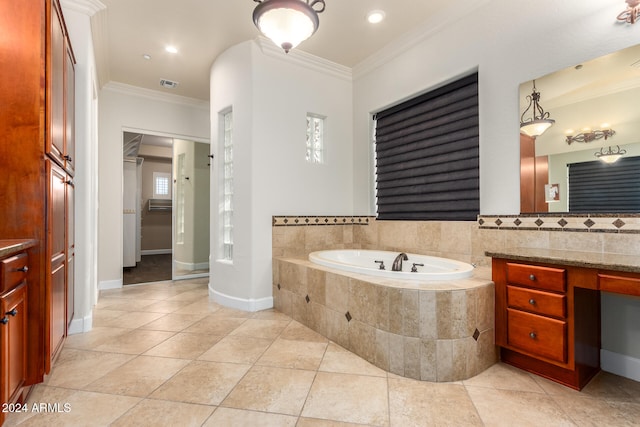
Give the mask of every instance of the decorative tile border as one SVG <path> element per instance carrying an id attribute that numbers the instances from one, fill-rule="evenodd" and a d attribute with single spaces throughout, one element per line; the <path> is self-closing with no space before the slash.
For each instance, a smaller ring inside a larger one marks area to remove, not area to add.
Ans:
<path id="1" fill-rule="evenodd" d="M 376 218 L 373 216 L 272 216 L 272 226 L 313 226 L 336 225 L 367 225 Z"/>
<path id="2" fill-rule="evenodd" d="M 542 213 L 540 214 L 500 215 L 479 215 L 477 220 L 480 229 L 521 230 L 552 231 L 587 232 L 608 233 L 619 233 L 640 234 L 640 214 L 598 214 Z"/>

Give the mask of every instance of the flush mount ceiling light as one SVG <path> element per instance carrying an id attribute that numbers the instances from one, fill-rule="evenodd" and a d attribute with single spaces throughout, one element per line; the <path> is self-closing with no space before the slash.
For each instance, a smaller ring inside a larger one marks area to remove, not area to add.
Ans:
<path id="1" fill-rule="evenodd" d="M 315 33 L 319 25 L 318 14 L 325 10 L 325 0 L 253 0 L 258 3 L 253 13 L 253 22 L 259 30 L 287 53 Z"/>
<path id="2" fill-rule="evenodd" d="M 610 145 L 605 152 L 604 147 L 600 149 L 600 151 L 595 153 L 595 156 L 600 160 L 606 163 L 610 164 L 615 162 L 619 159 L 625 154 L 627 150 L 621 149 L 618 145 L 614 151 Z"/>
<path id="3" fill-rule="evenodd" d="M 367 21 L 372 24 L 376 24 L 382 22 L 384 19 L 386 15 L 384 11 L 380 10 L 373 10 L 367 14 Z"/>
<path id="4" fill-rule="evenodd" d="M 640 15 L 640 0 L 626 0 L 627 8 L 617 16 L 617 20 L 623 22 L 634 24 L 637 20 Z"/>
<path id="5" fill-rule="evenodd" d="M 542 134 L 551 126 L 555 123 L 555 120 L 549 118 L 550 114 L 544 111 L 539 103 L 540 99 L 540 92 L 536 91 L 535 80 L 533 82 L 533 89 L 532 94 L 527 96 L 528 106 L 523 113 L 520 120 L 520 131 L 531 137 L 536 137 Z M 532 118 L 525 119 L 526 114 L 530 109 L 531 111 Z"/>
<path id="6" fill-rule="evenodd" d="M 578 134 L 574 136 L 569 134 L 566 138 L 566 141 L 569 145 L 573 142 L 586 143 L 590 142 L 604 138 L 606 140 L 614 135 L 615 135 L 615 131 L 611 129 L 606 129 L 602 130 L 589 130 Z"/>

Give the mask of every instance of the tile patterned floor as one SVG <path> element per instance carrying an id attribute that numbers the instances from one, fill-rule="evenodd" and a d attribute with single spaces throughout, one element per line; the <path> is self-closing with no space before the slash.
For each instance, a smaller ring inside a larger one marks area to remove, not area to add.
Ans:
<path id="1" fill-rule="evenodd" d="M 288 426 L 310 427 L 367 425 L 378 426 L 631 426 L 640 424 L 640 383 L 602 372 L 580 393 L 503 364 L 497 364 L 474 378 L 457 383 L 430 383 L 406 379 L 384 372 L 277 311 L 247 313 L 226 308 L 208 300 L 206 282 L 199 280 L 141 285 L 102 292 L 94 316 L 94 328 L 91 332 L 68 337 L 62 352 L 46 382 L 35 387 L 28 406 L 59 403 L 58 411 L 29 412 L 9 415 L 6 426 Z"/>

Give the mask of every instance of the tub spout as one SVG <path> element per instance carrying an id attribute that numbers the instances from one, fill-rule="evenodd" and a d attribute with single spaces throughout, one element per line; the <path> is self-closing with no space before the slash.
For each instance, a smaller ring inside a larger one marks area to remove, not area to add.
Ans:
<path id="1" fill-rule="evenodd" d="M 392 271 L 402 271 L 402 261 L 404 260 L 408 260 L 408 256 L 404 253 L 400 253 L 395 259 L 392 265 Z"/>

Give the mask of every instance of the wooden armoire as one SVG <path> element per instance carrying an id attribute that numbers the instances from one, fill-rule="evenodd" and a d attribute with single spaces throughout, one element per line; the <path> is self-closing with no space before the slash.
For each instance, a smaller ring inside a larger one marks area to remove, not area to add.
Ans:
<path id="1" fill-rule="evenodd" d="M 27 304 L 26 374 L 24 390 L 16 399 L 23 399 L 31 385 L 43 381 L 60 350 L 73 314 L 74 216 L 74 172 L 75 168 L 74 109 L 74 58 L 59 0 L 22 0 L 0 2 L 0 141 L 0 239 L 34 239 L 37 244 L 28 251 L 29 265 L 26 282 Z"/>

